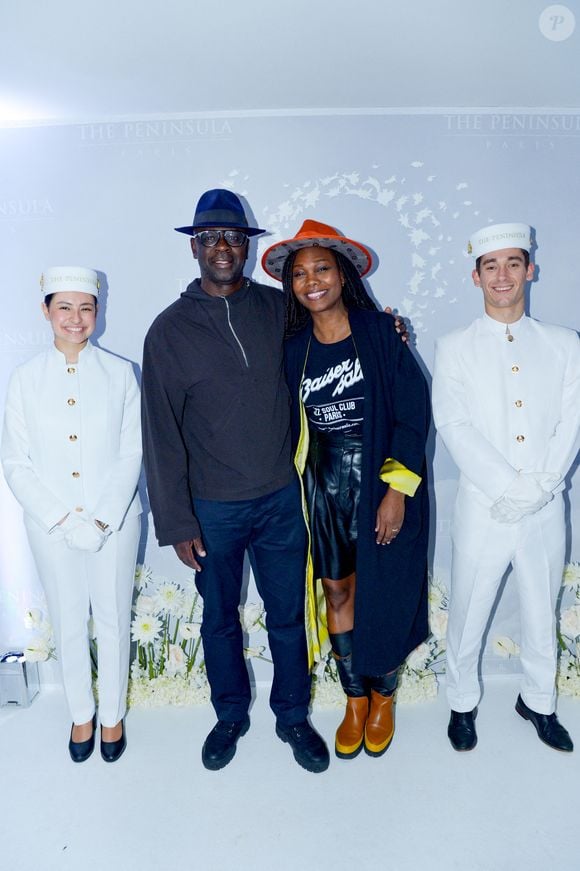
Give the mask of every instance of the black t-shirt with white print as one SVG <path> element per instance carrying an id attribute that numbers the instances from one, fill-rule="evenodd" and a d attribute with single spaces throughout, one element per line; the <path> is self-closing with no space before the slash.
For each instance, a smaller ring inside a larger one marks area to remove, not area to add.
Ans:
<path id="1" fill-rule="evenodd" d="M 357 436 L 362 435 L 363 409 L 363 375 L 352 336 L 331 344 L 323 344 L 312 336 L 301 392 L 310 428 L 325 432 L 338 431 Z"/>

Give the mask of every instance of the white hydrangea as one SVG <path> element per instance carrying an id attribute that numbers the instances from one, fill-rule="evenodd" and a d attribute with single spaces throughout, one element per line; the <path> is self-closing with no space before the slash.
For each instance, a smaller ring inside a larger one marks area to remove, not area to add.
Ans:
<path id="1" fill-rule="evenodd" d="M 431 631 L 435 638 L 439 640 L 446 638 L 448 619 L 448 612 L 445 610 L 438 610 L 430 615 L 429 622 Z"/>
<path id="2" fill-rule="evenodd" d="M 338 681 L 319 679 L 313 680 L 312 691 L 312 699 L 314 708 L 343 707 L 345 704 L 346 698 L 341 685 Z"/>
<path id="3" fill-rule="evenodd" d="M 560 631 L 569 638 L 574 639 L 580 636 L 580 605 L 574 605 L 561 612 L 560 621 Z"/>
<path id="4" fill-rule="evenodd" d="M 164 675 L 150 679 L 139 674 L 138 668 L 132 668 L 132 675 L 129 685 L 129 703 L 131 707 L 146 707 L 150 708 L 170 705 L 183 706 L 208 704 L 210 695 L 209 687 L 204 673 L 198 670 L 186 676 L 180 675 Z"/>
<path id="5" fill-rule="evenodd" d="M 402 703 L 414 703 L 432 699 L 437 696 L 438 688 L 437 678 L 434 672 L 427 670 L 419 673 L 410 671 L 405 668 L 402 673 L 397 691 L 396 698 L 397 702 Z"/>
<path id="6" fill-rule="evenodd" d="M 557 689 L 560 694 L 580 698 L 580 659 L 572 654 L 567 650 L 562 652 L 560 657 L 557 678 Z"/>
<path id="7" fill-rule="evenodd" d="M 409 669 L 421 671 L 425 669 L 431 656 L 431 648 L 429 644 L 424 642 L 413 650 L 406 660 L 406 664 Z"/>

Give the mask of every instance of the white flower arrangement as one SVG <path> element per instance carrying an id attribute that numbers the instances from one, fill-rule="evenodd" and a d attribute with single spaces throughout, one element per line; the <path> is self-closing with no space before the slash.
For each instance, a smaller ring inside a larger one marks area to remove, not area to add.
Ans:
<path id="1" fill-rule="evenodd" d="M 174 675 L 167 673 L 150 679 L 135 670 L 136 660 L 132 667 L 132 675 L 129 685 L 129 694 L 128 699 L 130 707 L 160 707 L 168 705 L 182 706 L 208 704 L 210 696 L 209 686 L 204 674 L 198 668 L 186 676 L 182 674 Z"/>
<path id="2" fill-rule="evenodd" d="M 154 574 L 147 566 L 138 565 L 135 574 L 135 582 L 138 592 L 133 608 L 134 615 L 131 625 L 131 638 L 136 644 L 136 653 L 131 668 L 129 699 L 132 705 L 145 705 L 174 703 L 192 703 L 184 700 L 199 697 L 201 687 L 203 700 L 207 700 L 207 688 L 201 643 L 201 604 L 199 594 L 195 591 L 193 579 L 180 584 Z M 170 681 L 175 681 L 174 688 Z"/>
<path id="3" fill-rule="evenodd" d="M 40 609 L 35 608 L 27 610 L 24 620 L 25 628 L 34 632 L 34 636 L 27 643 L 24 650 L 24 655 L 25 661 L 32 662 L 42 662 L 51 659 L 56 659 L 52 628 L 50 622 L 44 617 L 43 613 Z"/>
<path id="4" fill-rule="evenodd" d="M 430 574 L 428 594 L 430 637 L 416 648 L 407 658 L 401 669 L 397 694 L 397 702 L 404 703 L 427 701 L 436 697 L 438 690 L 438 675 L 443 673 L 446 653 L 446 637 L 448 618 L 449 595 L 447 587 L 440 577 Z"/>
<path id="5" fill-rule="evenodd" d="M 210 697 L 203 656 L 201 629 L 203 605 L 192 579 L 178 583 L 157 575 L 148 566 L 138 565 L 135 574 L 135 584 L 138 594 L 134 603 L 131 636 L 136 645 L 129 686 L 129 704 L 133 706 L 152 707 L 167 705 L 189 705 L 206 704 Z M 263 604 L 249 603 L 239 609 L 242 628 L 245 633 L 252 634 L 266 627 Z M 266 645 L 255 645 L 244 648 L 244 657 L 262 659 L 269 662 Z"/>
<path id="6" fill-rule="evenodd" d="M 575 641 L 580 635 L 580 604 L 576 604 L 566 609 L 561 612 L 560 621 L 560 633 L 564 636 L 573 641 Z"/>
<path id="7" fill-rule="evenodd" d="M 202 602 L 192 580 L 179 584 L 157 575 L 146 565 L 137 565 L 135 583 L 138 593 L 133 609 L 134 615 L 131 626 L 132 638 L 136 645 L 129 686 L 129 703 L 134 706 L 195 705 L 208 703 L 210 695 L 205 669 L 201 633 Z M 400 670 L 397 697 L 399 703 L 419 702 L 437 697 L 438 677 L 444 670 L 449 595 L 445 583 L 436 576 L 430 576 L 428 598 L 431 635 L 410 654 Z M 559 657 L 557 688 L 562 694 L 580 698 L 580 562 L 566 564 L 563 575 L 563 598 L 558 631 Z M 333 657 L 331 653 L 314 669 L 312 699 L 316 707 L 344 706 L 344 696 Z M 31 609 L 25 615 L 24 626 L 36 634 L 25 647 L 25 659 L 30 662 L 56 659 L 51 625 L 40 609 Z M 240 607 L 240 620 L 244 633 L 251 635 L 265 628 L 265 613 L 262 603 L 249 603 Z M 492 642 L 493 652 L 506 658 L 519 655 L 519 646 L 507 636 L 498 636 Z M 246 658 L 258 658 L 270 662 L 266 645 L 256 644 L 243 649 Z"/>
<path id="8" fill-rule="evenodd" d="M 565 566 L 563 576 L 563 591 L 558 632 L 559 660 L 557 678 L 557 689 L 561 694 L 580 698 L 580 563 L 572 562 Z"/>

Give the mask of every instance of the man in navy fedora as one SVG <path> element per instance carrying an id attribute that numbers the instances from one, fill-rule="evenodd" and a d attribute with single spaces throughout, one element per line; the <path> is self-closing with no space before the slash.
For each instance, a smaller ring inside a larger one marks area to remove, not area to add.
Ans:
<path id="1" fill-rule="evenodd" d="M 196 584 L 204 602 L 202 637 L 211 697 L 218 719 L 203 745 L 202 760 L 206 768 L 216 771 L 231 762 L 239 739 L 249 728 L 250 683 L 244 657 L 239 611 L 244 556 L 247 551 L 259 592 L 264 602 L 274 673 L 270 698 L 279 738 L 290 744 L 297 762 L 312 773 L 324 771 L 330 762 L 326 745 L 307 720 L 310 688 L 304 618 L 306 538 L 298 483 L 291 456 L 289 425 L 289 396 L 283 375 L 284 311 L 282 293 L 243 277 L 250 237 L 266 231 L 249 226 L 240 199 L 228 190 L 213 189 L 200 196 L 192 225 L 175 229 L 190 236 L 192 253 L 199 265 L 200 278 L 193 281 L 179 298 L 156 318 L 145 339 L 143 370 L 143 406 L 144 452 L 150 501 L 159 545 L 172 545 L 181 561 L 196 572 Z"/>

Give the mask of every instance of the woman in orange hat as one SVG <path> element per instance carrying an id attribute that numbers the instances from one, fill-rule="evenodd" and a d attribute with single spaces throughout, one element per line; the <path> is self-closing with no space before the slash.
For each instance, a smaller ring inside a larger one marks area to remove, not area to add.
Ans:
<path id="1" fill-rule="evenodd" d="M 308 220 L 293 239 L 274 244 L 265 253 L 261 263 L 270 276 L 282 281 L 286 299 L 286 373 L 293 404 L 292 426 L 297 468 L 302 478 L 309 519 L 314 577 L 321 579 L 326 601 L 330 643 L 347 700 L 345 716 L 336 733 L 335 750 L 339 758 L 353 758 L 363 747 L 371 757 L 384 754 L 394 734 L 393 699 L 400 663 L 428 636 L 427 591 L 428 505 L 424 448 L 431 416 L 427 386 L 413 355 L 397 335 L 392 316 L 378 311 L 360 279 L 371 269 L 371 255 L 364 246 L 339 234 L 333 227 Z"/>

